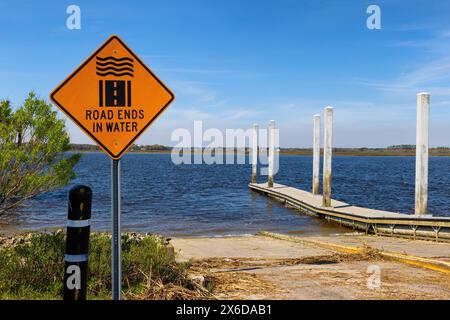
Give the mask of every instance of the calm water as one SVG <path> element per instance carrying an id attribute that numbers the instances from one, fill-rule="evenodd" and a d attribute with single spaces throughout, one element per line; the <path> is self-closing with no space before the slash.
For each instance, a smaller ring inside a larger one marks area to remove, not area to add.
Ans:
<path id="1" fill-rule="evenodd" d="M 173 165 L 169 154 L 128 154 L 122 158 L 122 225 L 124 230 L 133 230 L 141 232 L 152 232 L 173 236 L 188 235 L 199 236 L 243 234 L 252 234 L 260 230 L 300 234 L 324 234 L 348 232 L 348 229 L 342 229 L 310 217 L 304 216 L 278 202 L 252 192 L 247 187 L 251 169 L 250 165 Z M 333 194 L 335 198 L 357 205 L 406 213 L 412 213 L 414 200 L 414 157 L 333 157 Z M 76 167 L 77 178 L 66 188 L 40 196 L 30 201 L 27 206 L 12 222 L 11 217 L 3 218 L 3 224 L 7 218 L 10 225 L 25 229 L 37 229 L 65 226 L 67 210 L 67 192 L 75 183 L 90 185 L 94 192 L 92 225 L 95 230 L 110 230 L 110 159 L 101 153 L 83 154 L 82 159 Z M 450 158 L 444 157 L 430 158 L 430 210 L 433 214 L 450 216 Z M 280 171 L 276 177 L 276 182 L 309 190 L 311 183 L 312 160 L 310 156 L 280 156 Z"/>

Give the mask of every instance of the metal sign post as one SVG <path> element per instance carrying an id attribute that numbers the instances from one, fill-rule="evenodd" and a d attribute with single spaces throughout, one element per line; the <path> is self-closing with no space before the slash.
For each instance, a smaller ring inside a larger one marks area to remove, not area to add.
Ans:
<path id="1" fill-rule="evenodd" d="M 112 160 L 112 175 L 111 173 L 112 181 L 111 197 L 112 203 L 112 296 L 113 300 L 121 300 L 121 238 L 120 215 L 120 160 Z"/>

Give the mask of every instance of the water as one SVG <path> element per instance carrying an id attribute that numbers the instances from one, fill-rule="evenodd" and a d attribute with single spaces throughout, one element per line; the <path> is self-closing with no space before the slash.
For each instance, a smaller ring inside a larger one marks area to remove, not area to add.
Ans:
<path id="1" fill-rule="evenodd" d="M 413 214 L 414 210 L 415 175 L 415 157 L 385 156 L 381 157 L 335 156 L 332 162 L 333 167 L 332 192 L 333 198 L 355 205 L 371 208 L 409 214 Z M 450 216 L 450 157 L 429 157 L 429 213 L 438 216 Z M 280 170 L 276 177 L 277 182 L 309 191 L 311 187 L 312 158 L 308 156 L 281 156 L 280 161 Z"/>
<path id="2" fill-rule="evenodd" d="M 124 230 L 158 233 L 169 236 L 213 236 L 253 234 L 261 230 L 295 234 L 324 234 L 341 233 L 351 231 L 302 214 L 278 202 L 250 191 L 247 186 L 251 170 L 250 165 L 173 165 L 169 154 L 126 154 L 122 160 L 122 225 Z M 413 212 L 415 157 L 333 157 L 333 197 L 352 204 L 373 208 L 406 213 Z M 92 224 L 94 230 L 110 230 L 110 159 L 102 153 L 86 153 L 76 167 L 77 178 L 68 187 L 36 197 L 12 217 L 4 217 L 2 222 L 23 229 L 39 229 L 65 226 L 67 211 L 67 191 L 75 184 L 87 184 L 94 190 Z M 430 210 L 432 214 L 450 216 L 449 181 L 450 157 L 430 158 Z M 275 181 L 310 191 L 312 164 L 311 156 L 280 156 L 280 169 Z M 260 181 L 264 181 L 266 177 L 259 176 Z"/>

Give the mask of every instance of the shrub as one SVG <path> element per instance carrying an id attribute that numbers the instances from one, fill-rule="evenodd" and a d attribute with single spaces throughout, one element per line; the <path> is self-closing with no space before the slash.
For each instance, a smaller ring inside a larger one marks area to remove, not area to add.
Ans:
<path id="1" fill-rule="evenodd" d="M 65 234 L 56 232 L 49 234 L 42 233 L 30 235 L 20 239 L 21 243 L 0 247 L 0 299 L 58 299 L 62 298 L 64 263 L 65 241 Z M 165 248 L 164 241 L 161 237 L 149 235 L 145 236 L 124 234 L 122 238 L 122 288 L 124 295 L 137 295 L 143 290 L 148 291 L 148 287 L 153 283 L 169 284 L 173 286 L 180 286 L 189 287 L 191 283 L 187 280 L 186 265 L 178 264 Z M 111 295 L 111 236 L 106 234 L 92 233 L 90 241 L 88 291 L 88 299 L 109 299 Z"/>

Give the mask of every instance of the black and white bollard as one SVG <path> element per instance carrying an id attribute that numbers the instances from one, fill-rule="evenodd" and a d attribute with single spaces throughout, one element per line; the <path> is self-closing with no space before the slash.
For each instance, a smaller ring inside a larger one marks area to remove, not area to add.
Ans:
<path id="1" fill-rule="evenodd" d="M 87 275 L 88 269 L 88 254 L 89 246 L 90 226 L 92 195 L 92 190 L 88 186 L 78 185 L 69 190 L 68 216 L 64 276 L 64 286 L 63 299 L 71 301 L 76 300 L 86 300 Z"/>

